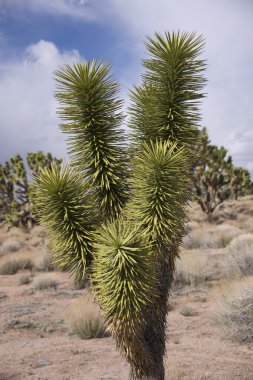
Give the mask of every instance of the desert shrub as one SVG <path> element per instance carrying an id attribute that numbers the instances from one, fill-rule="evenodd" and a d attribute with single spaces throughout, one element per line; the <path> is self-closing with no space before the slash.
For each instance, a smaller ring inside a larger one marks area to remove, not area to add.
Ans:
<path id="1" fill-rule="evenodd" d="M 37 247 L 41 245 L 41 238 L 34 237 L 29 240 L 29 245 L 32 247 Z"/>
<path id="2" fill-rule="evenodd" d="M 19 285 L 25 285 L 30 283 L 31 281 L 30 276 L 26 275 L 22 275 L 19 279 Z"/>
<path id="3" fill-rule="evenodd" d="M 89 282 L 89 278 L 86 276 L 84 276 L 81 280 L 77 281 L 79 280 L 74 280 L 73 287 L 73 289 L 78 290 L 85 289 L 89 288 L 90 284 Z"/>
<path id="4" fill-rule="evenodd" d="M 229 338 L 240 343 L 248 343 L 253 342 L 253 278 L 235 281 L 234 281 L 228 285 L 224 285 L 220 290 L 217 304 L 218 306 L 214 316 L 215 321 L 220 327 L 224 335 Z"/>
<path id="5" fill-rule="evenodd" d="M 238 228 L 229 224 L 225 224 L 206 229 L 205 227 L 193 229 L 189 234 L 187 239 L 185 239 L 185 246 L 190 249 L 203 248 L 223 248 L 227 246 L 233 238 L 241 234 L 243 232 Z"/>
<path id="6" fill-rule="evenodd" d="M 59 283 L 56 277 L 51 274 L 42 274 L 38 276 L 37 276 L 34 281 L 34 287 L 36 290 L 40 290 L 55 289 L 58 287 Z"/>
<path id="7" fill-rule="evenodd" d="M 82 339 L 86 339 L 99 338 L 105 336 L 106 329 L 104 320 L 101 315 L 98 307 L 92 300 L 90 296 L 86 295 L 86 296 L 78 299 L 73 302 L 68 312 L 67 313 L 67 317 L 71 332 L 78 336 Z"/>
<path id="8" fill-rule="evenodd" d="M 181 307 L 179 311 L 181 315 L 186 316 L 186 317 L 189 316 L 195 316 L 199 314 L 199 312 L 195 309 L 190 306 L 186 305 L 185 305 Z"/>
<path id="9" fill-rule="evenodd" d="M 234 267 L 236 272 L 242 275 L 248 275 L 253 274 L 253 234 L 244 234 L 234 239 L 228 246 L 227 249 L 231 257 L 231 262 Z"/>
<path id="10" fill-rule="evenodd" d="M 30 232 L 32 236 L 33 236 L 41 238 L 46 238 L 46 233 L 45 229 L 41 226 L 39 225 L 35 225 Z"/>
<path id="11" fill-rule="evenodd" d="M 53 260 L 51 255 L 47 254 L 48 255 L 43 256 L 41 260 L 37 263 L 35 268 L 37 271 L 44 272 L 50 272 L 55 270 L 56 269 L 56 265 L 52 263 L 52 259 Z"/>
<path id="12" fill-rule="evenodd" d="M 208 232 L 209 247 L 212 248 L 223 248 L 227 246 L 232 240 L 234 238 L 242 233 L 242 231 L 238 228 L 234 226 L 227 224 L 222 224 L 224 225 L 219 225 L 212 228 L 208 229 L 207 234 Z"/>
<path id="13" fill-rule="evenodd" d="M 0 248 L 0 256 L 2 256 L 11 252 L 15 252 L 19 250 L 21 247 L 21 246 L 20 242 L 11 238 L 7 238 L 2 244 Z"/>
<path id="14" fill-rule="evenodd" d="M 207 282 L 208 276 L 207 270 L 208 266 L 208 256 L 202 254 L 196 251 L 192 252 L 194 253 L 185 252 L 181 255 L 181 259 L 177 260 L 175 273 L 174 280 L 174 286 L 188 286 L 192 287 L 205 286 Z"/>
<path id="15" fill-rule="evenodd" d="M 202 247 L 203 249 L 206 245 L 205 240 L 205 230 L 202 228 L 189 229 L 189 230 L 188 235 L 185 236 L 183 242 L 185 247 L 189 249 L 197 249 Z"/>
<path id="16" fill-rule="evenodd" d="M 24 269 L 30 270 L 34 267 L 34 263 L 33 262 L 30 258 L 21 257 L 19 258 L 13 258 L 6 260 L 0 264 L 0 275 L 11 275 L 16 273 L 20 270 L 26 270 Z"/>
<path id="17" fill-rule="evenodd" d="M 233 239 L 227 248 L 228 248 L 228 251 L 232 254 L 239 254 L 244 251 L 249 251 L 253 252 L 253 234 L 243 234 Z"/>

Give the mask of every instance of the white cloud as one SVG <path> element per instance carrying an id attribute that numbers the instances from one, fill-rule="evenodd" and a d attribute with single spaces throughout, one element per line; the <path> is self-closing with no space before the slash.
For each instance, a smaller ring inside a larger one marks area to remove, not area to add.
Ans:
<path id="1" fill-rule="evenodd" d="M 1 137 L 0 160 L 1 161 L 15 154 L 24 154 L 29 151 L 43 150 L 51 152 L 58 156 L 62 156 L 66 150 L 66 145 L 62 134 L 57 127 L 59 121 L 56 115 L 56 102 L 53 95 L 55 88 L 55 84 L 53 80 L 53 71 L 63 64 L 81 60 L 78 51 L 70 51 L 60 52 L 57 48 L 54 43 L 42 40 L 37 43 L 28 47 L 22 59 L 10 62 L 6 62 L 0 65 L 0 86 L 1 100 L 0 104 L 1 124 Z"/>
<path id="2" fill-rule="evenodd" d="M 208 95 L 203 105 L 203 124 L 208 129 L 212 142 L 219 145 L 225 145 L 233 155 L 234 162 L 246 166 L 249 159 L 253 159 L 253 153 L 248 146 L 253 143 L 252 138 L 246 142 L 240 143 L 231 140 L 230 136 L 239 132 L 240 136 L 251 129 L 253 125 L 252 106 L 252 97 L 253 79 L 252 75 L 253 59 L 253 50 L 250 43 L 253 38 L 253 25 L 252 21 L 253 7 L 253 1 L 221 0 L 179 0 L 175 1 L 171 0 L 109 0 L 110 6 L 103 10 L 105 17 L 110 18 L 112 13 L 122 27 L 130 41 L 131 49 L 135 49 L 144 54 L 143 40 L 145 35 L 153 35 L 155 31 L 160 32 L 178 30 L 196 31 L 197 34 L 202 34 L 206 40 L 206 47 L 204 55 L 208 62 L 208 69 L 206 74 L 208 81 L 206 91 Z M 133 77 L 138 69 L 132 66 Z"/>
<path id="3" fill-rule="evenodd" d="M 19 8 L 19 11 L 26 9 L 32 12 L 37 13 L 44 13 L 55 14 L 65 16 L 69 16 L 79 18 L 90 19 L 94 19 L 94 13 L 90 9 L 86 0 L 17 0 L 2 0 L 2 6 L 4 6 L 5 10 L 14 9 L 16 12 Z M 6 14 L 2 10 L 3 15 Z"/>

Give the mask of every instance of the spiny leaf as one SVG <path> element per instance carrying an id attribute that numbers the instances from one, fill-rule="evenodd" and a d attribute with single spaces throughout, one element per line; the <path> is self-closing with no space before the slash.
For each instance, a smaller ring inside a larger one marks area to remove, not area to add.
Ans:
<path id="1" fill-rule="evenodd" d="M 77 280 L 82 279 L 87 268 L 90 264 L 92 259 L 93 243 L 93 231 L 97 224 L 96 204 L 89 189 L 79 174 L 67 166 L 62 166 L 60 170 L 57 163 L 53 163 L 50 169 L 41 169 L 39 176 L 35 177 L 36 181 L 32 185 L 32 196 L 37 208 L 38 215 L 41 223 L 45 226 L 49 236 L 50 246 L 54 254 L 55 260 L 62 267 L 66 270 L 75 275 Z"/>
<path id="2" fill-rule="evenodd" d="M 156 32 L 154 39 L 148 37 L 146 45 L 150 58 L 143 60 L 143 64 L 145 71 L 142 77 L 142 84 L 134 89 L 131 94 L 132 104 L 130 108 L 131 119 L 130 120 L 130 126 L 132 130 L 132 137 L 134 142 L 152 140 L 159 138 L 179 143 L 179 145 L 187 145 L 189 149 L 193 149 L 198 133 L 197 126 L 200 120 L 199 109 L 199 101 L 204 95 L 202 91 L 205 81 L 203 77 L 203 72 L 205 68 L 205 61 L 198 58 L 202 51 L 203 47 L 203 41 L 202 37 L 197 37 L 192 33 L 167 33 L 163 36 Z"/>
<path id="3" fill-rule="evenodd" d="M 176 143 L 165 142 L 157 140 L 156 142 L 144 142 L 141 147 L 141 154 L 136 158 L 133 171 L 132 188 L 132 200 L 129 204 L 127 213 L 130 217 L 141 225 L 144 233 L 156 244 L 162 244 L 166 246 L 171 246 L 184 231 L 184 225 L 186 217 L 185 206 L 190 194 L 189 189 L 190 180 L 189 179 L 189 161 L 186 156 L 184 148 L 178 148 Z"/>
<path id="4" fill-rule="evenodd" d="M 124 141 L 125 135 L 121 127 L 124 117 L 121 111 L 122 103 L 117 97 L 119 85 L 110 74 L 110 64 L 93 61 L 91 62 L 77 63 L 72 66 L 66 65 L 56 72 L 57 89 L 56 96 L 60 104 L 59 115 L 65 121 L 61 126 L 62 131 L 68 135 L 69 152 L 74 166 L 78 169 L 94 189 L 98 202 L 105 217 L 112 219 L 116 218 L 121 212 L 127 198 L 126 180 L 128 176 L 127 155 Z"/>
<path id="5" fill-rule="evenodd" d="M 94 287 L 97 294 L 97 298 L 103 309 L 108 322 L 109 323 L 117 322 L 124 323 L 129 326 L 139 323 L 142 318 L 142 311 L 144 306 L 148 304 L 154 295 L 154 291 L 153 286 L 155 277 L 154 273 L 153 256 L 149 246 L 143 238 L 139 231 L 126 221 L 120 219 L 110 224 L 104 225 L 97 234 L 93 276 Z"/>

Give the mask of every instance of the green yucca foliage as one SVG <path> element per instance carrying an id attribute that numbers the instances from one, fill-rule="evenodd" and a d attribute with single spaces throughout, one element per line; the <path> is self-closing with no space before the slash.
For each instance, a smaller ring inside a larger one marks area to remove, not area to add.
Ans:
<path id="1" fill-rule="evenodd" d="M 157 140 L 155 142 L 143 143 L 141 147 L 141 151 L 139 155 L 135 160 L 132 181 L 132 200 L 129 205 L 128 212 L 132 219 L 138 221 L 141 225 L 144 233 L 149 237 L 150 241 L 160 244 L 170 246 L 184 229 L 185 220 L 186 216 L 185 211 L 185 205 L 190 195 L 189 188 L 189 177 L 188 173 L 190 165 L 184 148 L 177 148 L 177 144 L 169 141 L 164 142 Z"/>
<path id="2" fill-rule="evenodd" d="M 53 163 L 50 169 L 41 169 L 40 174 L 33 185 L 33 202 L 35 202 L 40 220 L 46 227 L 50 242 L 50 245 L 55 257 L 55 262 L 75 276 L 77 281 L 82 280 L 85 274 L 86 269 L 91 263 L 93 247 L 94 242 L 92 236 L 92 232 L 96 224 L 97 214 L 96 204 L 87 186 L 82 177 L 67 166 L 59 168 L 57 163 Z"/>
<path id="3" fill-rule="evenodd" d="M 130 221 L 120 219 L 104 226 L 98 231 L 95 247 L 96 248 L 94 262 L 93 273 L 94 289 L 97 300 L 102 306 L 104 314 L 106 318 L 109 330 L 115 338 L 118 347 L 125 353 L 128 360 L 135 369 L 137 375 L 141 363 L 141 367 L 150 365 L 151 359 L 143 341 L 142 329 L 146 325 L 145 314 L 145 308 L 151 305 L 152 301 L 156 296 L 155 289 L 155 284 L 157 280 L 155 270 L 153 253 L 151 249 L 151 245 L 138 228 Z"/>
<path id="4" fill-rule="evenodd" d="M 94 264 L 94 273 L 93 278 L 95 283 L 94 287 L 97 293 L 97 299 L 102 305 L 108 321 L 111 324 L 119 322 L 126 325 L 134 325 L 136 321 L 141 322 L 142 317 L 141 314 L 142 307 L 150 302 L 150 294 L 153 292 L 152 285 L 154 285 L 154 272 L 153 257 L 150 245 L 137 228 L 133 228 L 134 225 L 122 219 L 120 219 L 108 225 L 105 225 L 98 231 L 95 246 L 96 250 Z"/>
<path id="5" fill-rule="evenodd" d="M 110 74 L 110 64 L 93 61 L 85 63 L 75 64 L 71 67 L 67 65 L 55 73 L 58 86 L 56 96 L 60 104 L 59 115 L 65 121 L 61 126 L 61 130 L 68 135 L 68 144 L 72 162 L 77 170 L 81 172 L 83 176 L 94 190 L 103 215 L 107 218 L 113 219 L 120 215 L 127 198 L 126 181 L 128 170 L 125 142 L 125 134 L 121 127 L 124 117 L 121 110 L 122 102 L 117 97 L 119 85 Z"/>
<path id="6" fill-rule="evenodd" d="M 149 58 L 143 61 L 144 71 L 141 85 L 132 92 L 129 125 L 131 129 L 131 145 L 127 151 L 125 135 L 121 128 L 124 119 L 121 109 L 122 103 L 118 98 L 118 84 L 110 74 L 110 66 L 97 61 L 66 65 L 56 72 L 57 89 L 56 96 L 60 104 L 59 114 L 62 119 L 61 130 L 68 135 L 68 144 L 72 168 L 43 170 L 34 185 L 34 192 L 40 212 L 40 220 L 46 225 L 57 262 L 81 280 L 85 271 L 91 268 L 92 288 L 105 316 L 109 328 L 116 340 L 117 345 L 124 353 L 131 367 L 130 379 L 164 380 L 164 359 L 166 336 L 166 317 L 168 309 L 168 294 L 172 281 L 175 262 L 181 240 L 185 230 L 186 214 L 185 209 L 190 196 L 192 169 L 196 160 L 194 151 L 199 133 L 197 127 L 199 120 L 198 102 L 203 96 L 202 90 L 205 81 L 203 77 L 204 61 L 198 58 L 203 48 L 203 39 L 192 34 L 182 33 L 165 33 L 164 37 L 156 33 L 154 40 L 149 37 L 147 45 Z"/>
<path id="7" fill-rule="evenodd" d="M 134 89 L 131 96 L 132 104 L 130 111 L 131 116 L 130 125 L 132 129 L 132 136 L 134 141 L 153 140 L 160 138 L 178 143 L 192 149 L 198 137 L 198 129 L 195 127 L 198 125 L 200 118 L 198 106 L 200 100 L 204 95 L 202 92 L 205 81 L 203 77 L 203 71 L 205 67 L 205 61 L 198 58 L 202 52 L 204 44 L 203 37 L 196 37 L 195 33 L 190 34 L 189 33 L 167 33 L 163 36 L 156 32 L 154 40 L 149 37 L 146 46 L 149 55 L 148 59 L 143 60 L 144 72 L 141 85 Z"/>

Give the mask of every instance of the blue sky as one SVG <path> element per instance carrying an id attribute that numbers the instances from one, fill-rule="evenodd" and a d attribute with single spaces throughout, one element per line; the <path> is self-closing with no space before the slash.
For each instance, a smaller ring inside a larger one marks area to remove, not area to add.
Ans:
<path id="1" fill-rule="evenodd" d="M 66 143 L 57 126 L 59 122 L 56 113 L 57 104 L 53 96 L 54 89 L 53 72 L 60 65 L 84 59 L 103 58 L 111 61 L 114 73 L 122 84 L 122 97 L 127 101 L 128 89 L 139 80 L 141 69 L 140 59 L 145 56 L 144 41 L 146 35 L 152 35 L 155 31 L 178 30 L 195 31 L 206 38 L 206 47 L 204 55 L 208 62 L 208 69 L 206 74 L 208 81 L 206 91 L 208 95 L 203 104 L 203 126 L 206 126 L 213 143 L 226 146 L 233 157 L 235 164 L 247 167 L 253 174 L 253 117 L 252 112 L 253 90 L 253 1 L 245 0 L 91 0 L 0 0 L 0 111 L 1 117 L 0 162 L 17 153 L 24 155 L 29 151 L 43 150 L 50 151 L 59 156 L 66 156 Z"/>

